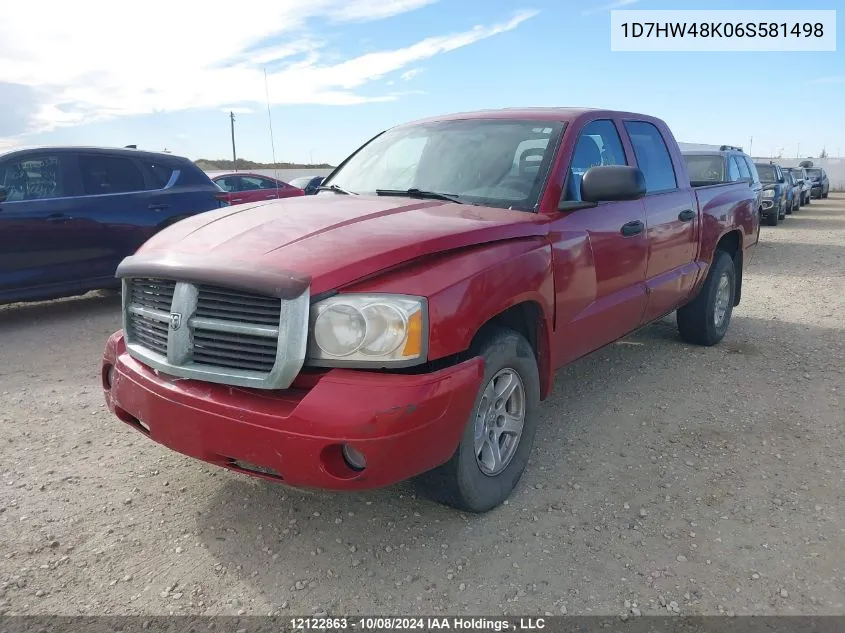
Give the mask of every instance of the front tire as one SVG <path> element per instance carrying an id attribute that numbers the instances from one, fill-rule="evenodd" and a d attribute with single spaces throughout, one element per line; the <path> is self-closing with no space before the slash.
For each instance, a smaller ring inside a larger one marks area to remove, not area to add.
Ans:
<path id="1" fill-rule="evenodd" d="M 769 226 L 777 226 L 779 221 L 779 216 L 777 212 L 771 213 L 766 216 L 766 224 Z"/>
<path id="2" fill-rule="evenodd" d="M 711 346 L 721 341 L 729 326 L 736 290 L 736 268 L 733 258 L 726 252 L 717 249 L 712 264 L 702 288 L 692 301 L 677 311 L 677 324 L 682 339 L 688 342 L 704 346 Z"/>
<path id="3" fill-rule="evenodd" d="M 450 460 L 443 465 L 418 477 L 417 481 L 425 494 L 435 500 L 461 510 L 479 513 L 488 511 L 502 503 L 512 492 L 527 465 L 538 423 L 537 414 L 540 392 L 539 373 L 533 349 L 522 335 L 512 330 L 498 328 L 490 330 L 476 349 L 484 360 L 484 376 L 473 410 L 458 447 Z"/>

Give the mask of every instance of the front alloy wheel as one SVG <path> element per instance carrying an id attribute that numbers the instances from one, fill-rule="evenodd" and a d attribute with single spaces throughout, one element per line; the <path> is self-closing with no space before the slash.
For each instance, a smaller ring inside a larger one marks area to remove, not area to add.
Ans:
<path id="1" fill-rule="evenodd" d="M 534 350 L 522 334 L 502 327 L 490 327 L 478 337 L 472 351 L 484 360 L 484 373 L 471 416 L 465 427 L 461 441 L 451 458 L 443 465 L 419 476 L 417 482 L 429 497 L 462 510 L 473 512 L 485 512 L 501 504 L 516 486 L 527 464 L 537 427 L 537 413 L 540 391 L 539 373 Z"/>
<path id="2" fill-rule="evenodd" d="M 521 376 L 510 368 L 503 368 L 488 383 L 483 392 L 481 402 L 476 412 L 474 432 L 474 445 L 477 464 L 482 473 L 489 476 L 496 476 L 506 468 L 515 454 L 524 428 L 526 405 L 525 390 Z"/>

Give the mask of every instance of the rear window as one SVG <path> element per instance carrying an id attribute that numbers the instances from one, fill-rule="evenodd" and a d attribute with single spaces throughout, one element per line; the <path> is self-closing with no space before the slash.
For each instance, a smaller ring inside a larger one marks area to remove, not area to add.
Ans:
<path id="1" fill-rule="evenodd" d="M 773 183 L 777 181 L 777 176 L 775 168 L 773 165 L 763 164 L 757 164 L 756 167 L 761 181 L 765 183 Z"/>
<path id="2" fill-rule="evenodd" d="M 808 176 L 809 176 L 813 178 L 820 178 L 822 174 L 822 170 L 820 169 L 809 169 L 807 170 Z"/>
<path id="3" fill-rule="evenodd" d="M 720 183 L 725 181 L 724 162 L 722 155 L 684 155 L 691 183 L 695 185 L 713 184 Z"/>

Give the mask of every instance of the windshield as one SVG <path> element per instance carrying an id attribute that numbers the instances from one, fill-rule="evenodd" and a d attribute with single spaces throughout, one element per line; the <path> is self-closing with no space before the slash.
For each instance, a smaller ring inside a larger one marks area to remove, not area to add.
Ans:
<path id="1" fill-rule="evenodd" d="M 724 163 L 723 156 L 717 154 L 709 155 L 692 154 L 690 155 L 684 155 L 691 183 L 698 184 L 698 185 L 725 182 Z"/>
<path id="2" fill-rule="evenodd" d="M 821 169 L 808 169 L 807 172 L 808 176 L 814 179 L 817 179 L 821 178 Z"/>
<path id="3" fill-rule="evenodd" d="M 773 165 L 763 164 L 757 164 L 756 166 L 761 182 L 768 183 L 773 183 L 777 181 L 777 176 Z"/>
<path id="4" fill-rule="evenodd" d="M 323 184 L 359 194 L 373 194 L 378 190 L 404 191 L 412 189 L 455 196 L 458 202 L 533 211 L 537 203 L 560 135 L 564 127 L 564 123 L 502 119 L 468 119 L 407 125 L 388 130 L 360 149 Z"/>

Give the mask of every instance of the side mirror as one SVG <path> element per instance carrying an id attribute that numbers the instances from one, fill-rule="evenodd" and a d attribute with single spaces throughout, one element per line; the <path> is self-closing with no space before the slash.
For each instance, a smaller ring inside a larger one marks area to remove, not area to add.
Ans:
<path id="1" fill-rule="evenodd" d="M 8 189 L 5 187 L 0 186 L 0 203 L 2 203 L 6 201 L 8 197 Z"/>
<path id="2" fill-rule="evenodd" d="M 635 200 L 644 196 L 646 192 L 646 184 L 643 172 L 636 167 L 621 165 L 605 165 L 590 167 L 583 176 L 581 184 L 581 196 L 584 201 L 593 203 L 615 201 Z"/>

